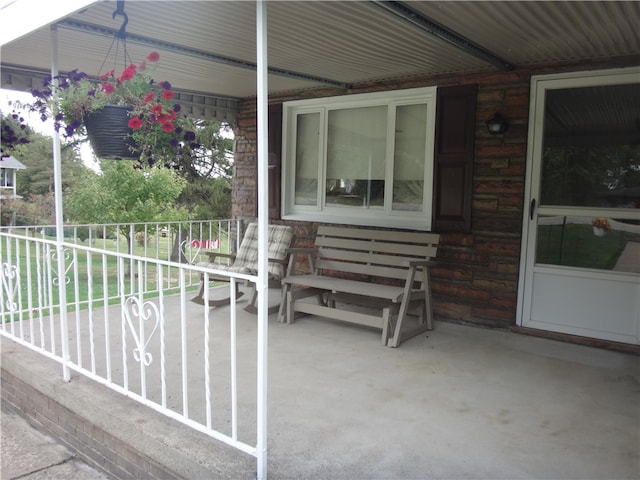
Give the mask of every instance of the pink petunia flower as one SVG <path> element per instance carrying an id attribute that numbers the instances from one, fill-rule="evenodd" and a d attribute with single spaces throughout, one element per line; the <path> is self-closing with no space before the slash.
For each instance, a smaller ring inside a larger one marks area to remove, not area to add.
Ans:
<path id="1" fill-rule="evenodd" d="M 142 125 L 142 120 L 138 117 L 132 117 L 128 122 L 128 126 L 132 129 L 137 130 L 135 129 L 140 129 Z"/>
<path id="2" fill-rule="evenodd" d="M 124 81 L 129 80 L 135 75 L 135 69 L 132 69 L 128 67 L 121 74 L 118 80 Z"/>
<path id="3" fill-rule="evenodd" d="M 113 77 L 115 73 L 115 70 L 112 69 L 112 70 L 101 75 L 100 75 L 99 79 L 102 80 Z"/>

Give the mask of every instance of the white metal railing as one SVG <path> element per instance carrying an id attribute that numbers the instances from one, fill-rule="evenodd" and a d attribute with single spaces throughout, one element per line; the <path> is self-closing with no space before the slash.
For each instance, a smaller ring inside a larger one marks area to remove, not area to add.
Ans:
<path id="1" fill-rule="evenodd" d="M 238 220 L 220 219 L 218 220 L 206 220 L 171 222 L 120 223 L 106 224 L 68 224 L 63 227 L 63 234 L 66 242 L 132 255 L 158 260 L 188 263 L 194 263 L 204 259 L 206 250 L 213 250 L 228 254 L 238 249 L 239 237 L 237 233 L 242 231 Z M 52 225 L 39 225 L 35 226 L 11 226 L 0 227 L 0 233 L 8 233 L 36 238 L 55 240 L 56 236 L 56 227 Z M 164 288 L 177 287 L 177 277 L 172 266 L 165 276 Z M 200 277 L 191 271 L 186 280 L 188 286 L 199 283 Z M 151 285 L 147 284 L 144 291 L 151 291 Z"/>
<path id="2" fill-rule="evenodd" d="M 202 268 L 190 263 L 182 263 L 85 245 L 78 241 L 59 243 L 39 235 L 0 232 L 0 334 L 61 363 L 63 368 L 80 373 L 191 427 L 260 459 L 259 438 L 257 370 L 258 350 L 256 332 L 238 334 L 235 282 L 259 281 L 255 276 Z M 212 274 L 228 276 L 231 288 L 224 290 L 231 296 L 229 308 L 210 309 L 207 305 L 211 291 L 205 288 L 205 307 L 188 301 L 194 288 L 187 279 L 203 277 L 206 284 Z"/>

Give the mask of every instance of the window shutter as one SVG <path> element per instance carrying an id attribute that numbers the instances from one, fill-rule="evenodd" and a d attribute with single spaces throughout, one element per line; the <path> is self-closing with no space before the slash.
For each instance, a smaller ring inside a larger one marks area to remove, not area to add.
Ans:
<path id="1" fill-rule="evenodd" d="M 269 105 L 268 120 L 268 141 L 269 147 L 268 164 L 269 214 L 269 219 L 280 219 L 281 178 L 281 171 L 282 133 L 282 114 L 283 116 L 282 104 Z"/>
<path id="2" fill-rule="evenodd" d="M 269 149 L 268 158 L 268 219 L 280 219 L 281 176 L 282 125 L 282 104 L 269 105 L 268 118 L 268 145 Z M 257 178 L 257 161 L 256 163 L 256 180 Z M 257 202 L 256 204 L 256 213 L 257 211 Z M 256 195 L 256 203 L 258 196 Z"/>
<path id="3" fill-rule="evenodd" d="M 467 232 L 471 230 L 472 177 L 473 171 L 477 85 L 464 85 L 438 88 L 436 120 L 434 207 L 434 230 L 441 232 Z"/>

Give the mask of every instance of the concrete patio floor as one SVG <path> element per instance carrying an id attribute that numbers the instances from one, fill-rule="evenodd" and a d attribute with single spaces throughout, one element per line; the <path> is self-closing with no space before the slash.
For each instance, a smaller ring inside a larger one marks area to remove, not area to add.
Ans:
<path id="1" fill-rule="evenodd" d="M 293 325 L 278 324 L 275 314 L 269 318 L 269 381 L 268 474 L 273 479 L 507 479 L 637 479 L 640 474 L 640 356 L 500 331 L 477 328 L 436 321 L 434 330 L 409 340 L 396 349 L 380 346 L 380 332 L 312 317 L 302 318 Z M 2 342 L 2 367 L 5 378 L 17 378 L 68 408 L 85 415 L 112 435 L 119 435 L 149 458 L 149 465 L 162 464 L 182 478 L 255 478 L 256 460 L 74 373 L 70 383 L 62 381 L 59 365 L 4 338 Z M 240 366 L 241 373 L 254 370 L 256 317 L 238 308 L 239 347 L 248 353 Z M 254 417 L 252 400 L 240 402 L 241 436 L 255 431 Z M 239 380 L 239 392 L 250 394 L 255 391 L 255 375 L 246 375 Z M 188 304 L 190 323 L 202 321 L 202 307 Z M 213 310 L 222 318 L 227 307 Z M 202 343 L 197 335 L 188 341 Z"/>

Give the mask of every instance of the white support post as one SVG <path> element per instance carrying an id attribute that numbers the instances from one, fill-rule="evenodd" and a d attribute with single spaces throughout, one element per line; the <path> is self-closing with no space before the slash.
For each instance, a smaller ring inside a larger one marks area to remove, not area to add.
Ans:
<path id="1" fill-rule="evenodd" d="M 57 131 L 53 131 L 53 138 L 54 195 L 56 235 L 56 246 L 60 313 L 60 329 L 62 354 L 63 378 L 66 381 L 70 381 L 70 370 L 67 364 L 69 357 L 68 319 L 67 310 L 64 247 L 64 233 L 63 228 L 64 226 L 62 200 L 61 148 L 59 135 Z M 51 28 L 52 61 L 51 68 L 52 83 L 54 87 L 54 95 L 57 95 L 58 79 L 58 55 L 57 28 L 54 24 Z"/>
<path id="2" fill-rule="evenodd" d="M 257 480 L 265 480 L 267 476 L 267 404 L 268 340 L 268 194 L 268 122 L 267 23 L 267 6 L 265 1 L 257 0 L 256 4 L 257 88 L 257 148 L 258 182 L 258 267 L 257 299 L 258 304 L 257 407 Z"/>

